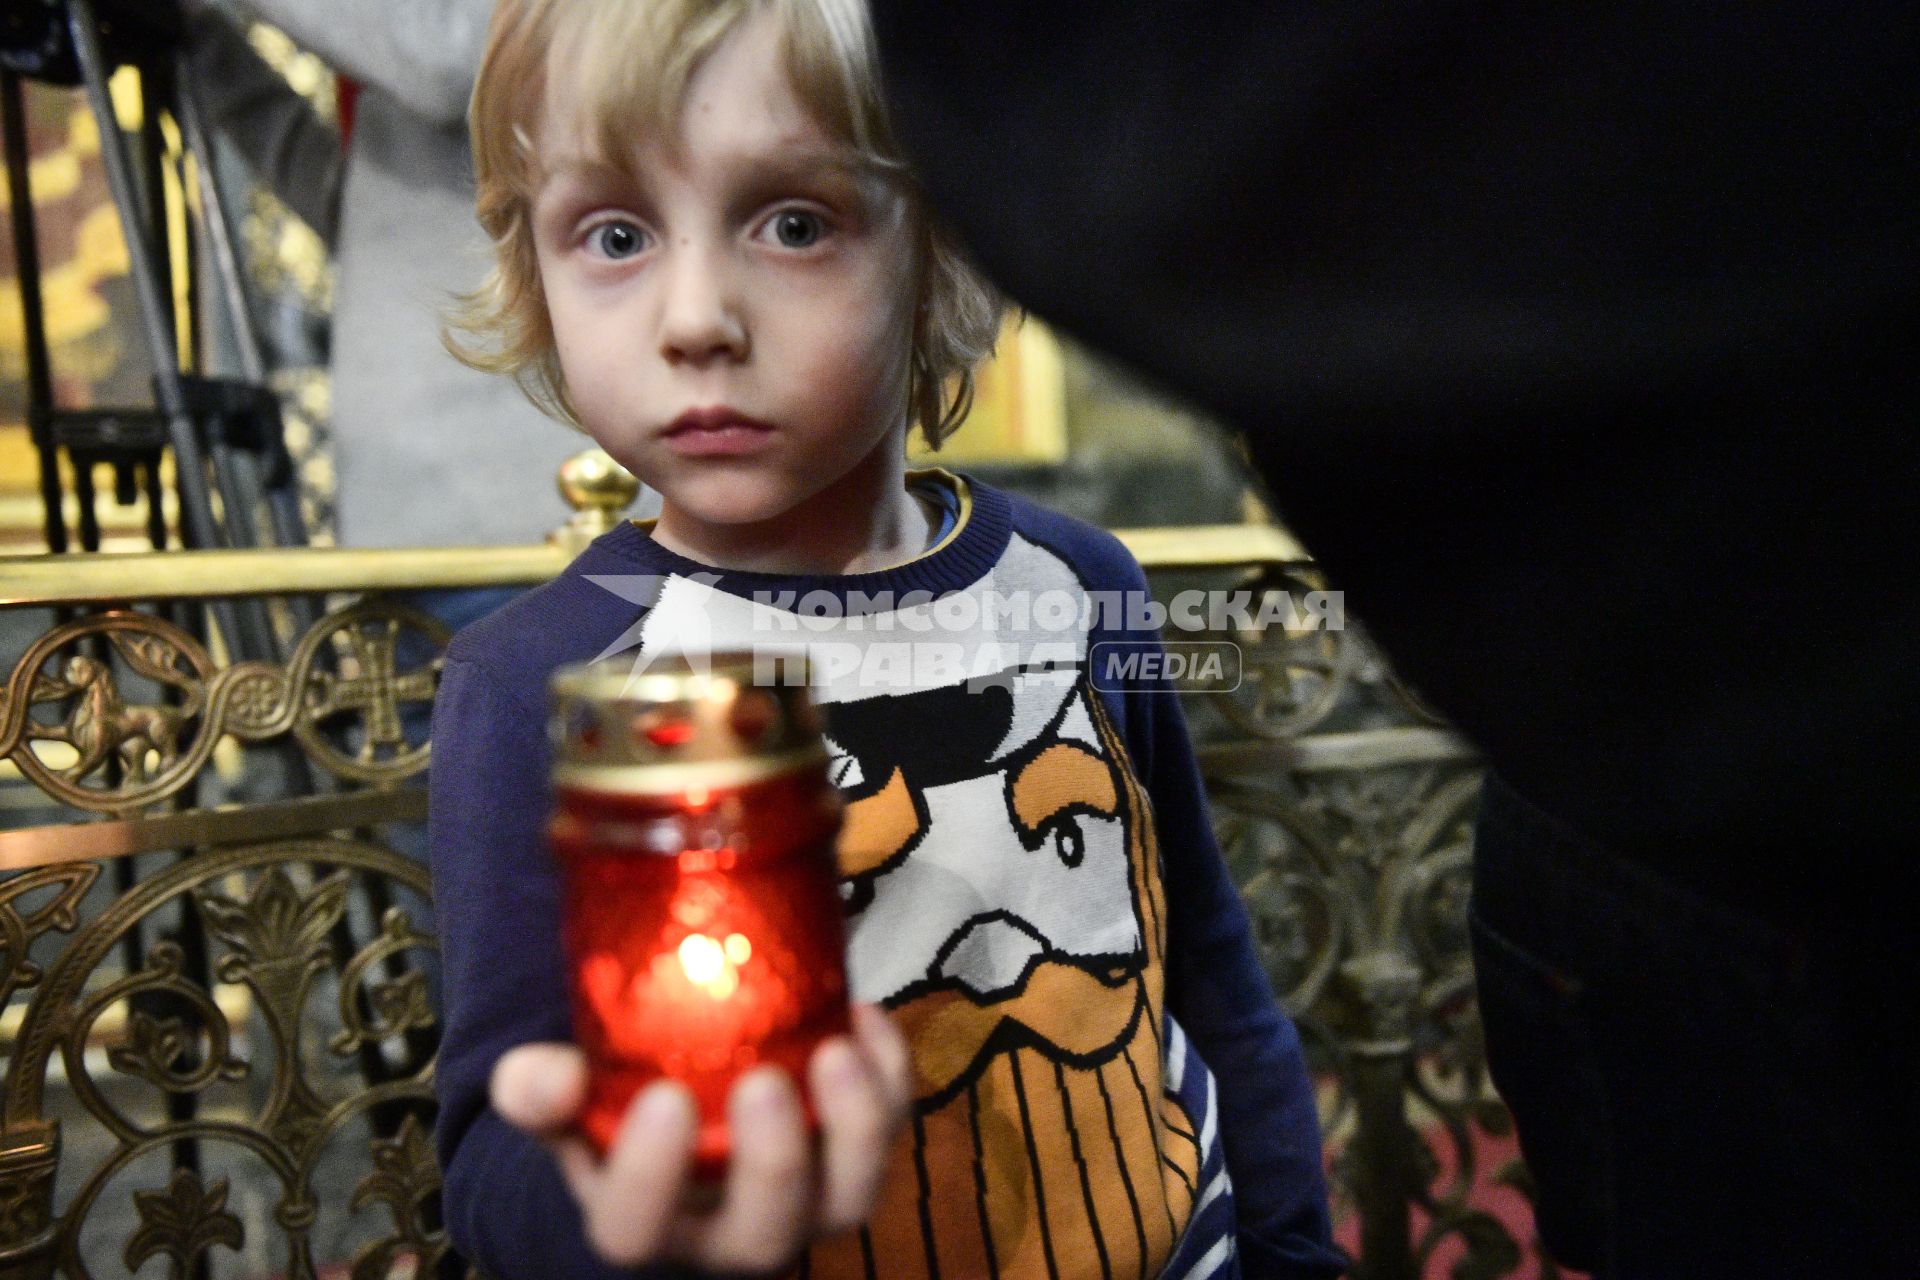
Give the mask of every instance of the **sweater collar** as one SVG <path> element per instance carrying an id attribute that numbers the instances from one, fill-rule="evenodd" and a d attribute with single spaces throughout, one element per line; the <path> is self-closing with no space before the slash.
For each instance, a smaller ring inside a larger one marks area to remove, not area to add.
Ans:
<path id="1" fill-rule="evenodd" d="M 700 577 L 716 590 L 746 597 L 793 593 L 799 597 L 823 592 L 849 611 L 869 612 L 887 598 L 920 591 L 936 596 L 964 589 L 981 580 L 1003 556 L 1012 535 L 1012 514 L 1008 498 L 998 490 L 969 478 L 954 476 L 963 512 L 957 527 L 933 549 L 899 566 L 856 574 L 785 574 L 719 569 L 675 553 L 653 540 L 647 528 L 628 520 L 596 539 L 576 563 L 577 572 L 637 571 L 665 576 Z M 872 605 L 856 597 L 874 599 Z"/>

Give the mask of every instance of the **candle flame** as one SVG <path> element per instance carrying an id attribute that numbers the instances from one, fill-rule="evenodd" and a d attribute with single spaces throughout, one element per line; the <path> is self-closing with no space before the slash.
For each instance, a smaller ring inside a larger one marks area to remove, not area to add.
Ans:
<path id="1" fill-rule="evenodd" d="M 689 980 L 698 985 L 705 986 L 714 980 L 721 971 L 725 963 L 723 949 L 715 940 L 703 934 L 691 934 L 683 940 L 678 949 L 680 962 Z"/>
<path id="2" fill-rule="evenodd" d="M 722 942 L 704 934 L 694 933 L 683 939 L 677 950 L 680 966 L 687 979 L 715 999 L 726 999 L 739 988 L 738 967 L 751 957 L 751 943 L 745 936 L 737 933 L 731 934 Z"/>

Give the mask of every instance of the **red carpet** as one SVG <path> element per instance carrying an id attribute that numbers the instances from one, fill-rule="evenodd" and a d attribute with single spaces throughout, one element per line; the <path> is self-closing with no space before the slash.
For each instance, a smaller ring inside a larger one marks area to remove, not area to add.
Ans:
<path id="1" fill-rule="evenodd" d="M 1519 1158 L 1515 1138 L 1489 1134 L 1477 1127 L 1472 1130 L 1474 1137 L 1475 1184 L 1468 1200 L 1469 1207 L 1492 1216 L 1520 1249 L 1519 1267 L 1503 1274 L 1516 1280 L 1587 1280 L 1586 1274 L 1549 1263 L 1543 1266 L 1530 1203 L 1518 1189 L 1495 1181 L 1497 1173 Z M 1455 1267 L 1468 1255 L 1467 1243 L 1457 1231 L 1438 1243 L 1427 1260 L 1422 1280 L 1453 1280 Z M 1431 1185 L 1442 1190 L 1452 1186 L 1458 1163 L 1453 1142 L 1443 1129 L 1428 1130 L 1426 1138 L 1437 1165 L 1437 1173 Z M 1336 1240 L 1351 1255 L 1359 1249 L 1359 1225 L 1350 1201 L 1336 1201 Z M 1431 1220 L 1424 1210 L 1416 1206 L 1411 1215 L 1411 1237 L 1416 1252 Z"/>

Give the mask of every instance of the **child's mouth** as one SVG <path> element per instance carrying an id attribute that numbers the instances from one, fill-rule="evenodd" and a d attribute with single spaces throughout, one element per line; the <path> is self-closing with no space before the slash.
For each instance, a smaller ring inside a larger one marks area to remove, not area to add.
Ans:
<path id="1" fill-rule="evenodd" d="M 735 456 L 757 451 L 772 440 L 774 432 L 773 426 L 722 406 L 688 410 L 671 422 L 662 436 L 668 446 L 681 456 L 698 457 Z"/>

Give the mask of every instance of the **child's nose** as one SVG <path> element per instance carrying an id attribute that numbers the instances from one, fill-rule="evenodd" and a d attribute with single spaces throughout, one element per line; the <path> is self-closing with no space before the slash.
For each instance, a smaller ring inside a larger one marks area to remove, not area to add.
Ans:
<path id="1" fill-rule="evenodd" d="M 669 255 L 667 291 L 661 334 L 662 355 L 672 364 L 703 364 L 716 360 L 737 360 L 746 357 L 749 337 L 726 274 L 711 256 L 687 245 L 680 253 Z"/>

